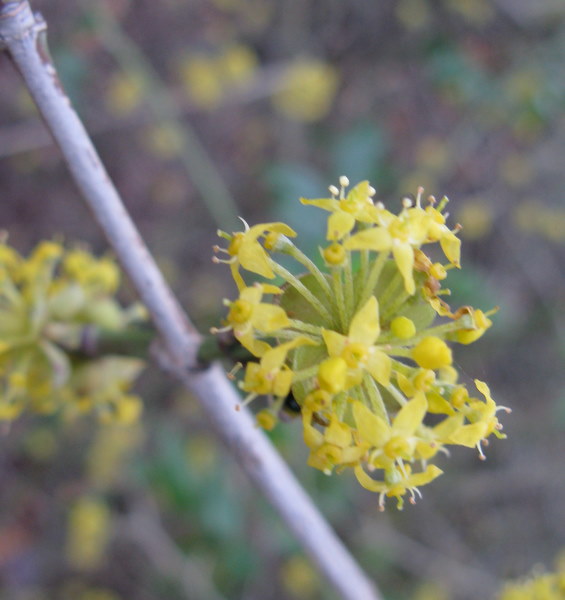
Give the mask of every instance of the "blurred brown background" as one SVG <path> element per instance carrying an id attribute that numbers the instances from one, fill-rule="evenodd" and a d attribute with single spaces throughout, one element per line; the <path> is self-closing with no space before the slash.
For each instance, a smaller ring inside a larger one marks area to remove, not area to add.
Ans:
<path id="1" fill-rule="evenodd" d="M 370 178 L 379 198 L 395 210 L 402 196 L 423 185 L 428 193 L 450 196 L 452 221 L 463 224 L 463 270 L 449 273 L 454 305 L 469 304 L 485 310 L 500 305 L 493 328 L 474 346 L 456 348 L 458 369 L 488 382 L 498 403 L 514 409 L 503 421 L 509 440 L 492 442 L 483 464 L 473 452 L 457 450 L 440 464 L 446 475 L 424 489 L 421 502 L 398 513 L 391 502 L 385 514 L 378 513 L 376 499 L 345 475 L 329 478 L 305 466 L 299 422 L 276 429 L 272 437 L 329 519 L 390 600 L 469 600 L 490 598 L 502 580 L 528 573 L 537 563 L 548 567 L 565 546 L 564 393 L 565 157 L 565 6 L 561 0 L 348 0 L 286 2 L 269 0 L 37 2 L 32 3 L 48 21 L 50 46 L 62 80 L 134 218 L 184 305 L 203 330 L 222 318 L 221 299 L 235 294 L 226 269 L 209 263 L 216 229 L 239 230 L 238 214 L 250 223 L 284 220 L 299 231 L 301 248 L 315 253 L 325 223 L 305 219 L 297 197 L 319 197 L 343 173 L 353 182 Z M 65 425 L 52 418 L 29 417 L 14 424 L 0 439 L 0 595 L 7 600 L 313 599 L 333 597 L 276 517 L 210 435 L 195 403 L 150 371 L 139 382 L 147 411 L 139 428 L 107 430 L 88 420 Z M 8 230 L 11 243 L 24 253 L 45 237 L 87 241 L 96 252 L 105 252 L 106 244 L 83 206 L 57 150 L 51 144 L 11 63 L 0 56 L 0 228 Z"/>

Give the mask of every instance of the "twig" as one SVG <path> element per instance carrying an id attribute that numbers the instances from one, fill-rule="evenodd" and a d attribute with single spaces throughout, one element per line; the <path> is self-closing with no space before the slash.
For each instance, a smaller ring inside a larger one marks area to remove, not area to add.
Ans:
<path id="1" fill-rule="evenodd" d="M 182 382 L 200 401 L 216 432 L 253 481 L 273 505 L 337 592 L 346 600 L 378 600 L 382 597 L 321 515 L 268 440 L 256 427 L 249 413 L 243 410 L 234 412 L 240 398 L 217 364 L 205 370 L 198 370 L 197 353 L 200 337 L 172 294 L 124 207 L 99 158 L 83 126 L 63 90 L 48 54 L 44 34 L 46 26 L 42 18 L 33 14 L 27 0 L 12 1 L 0 0 L 0 43 L 10 54 L 63 154 L 71 172 L 85 199 L 145 304 L 162 339 L 163 347 L 161 358 L 170 373 Z"/>

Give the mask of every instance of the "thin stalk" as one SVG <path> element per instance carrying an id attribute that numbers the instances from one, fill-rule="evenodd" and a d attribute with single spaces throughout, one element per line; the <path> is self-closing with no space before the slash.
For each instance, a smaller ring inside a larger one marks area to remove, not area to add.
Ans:
<path id="1" fill-rule="evenodd" d="M 392 304 L 388 303 L 384 300 L 382 300 L 383 304 L 380 306 L 386 306 L 386 309 L 381 316 L 382 321 L 387 322 L 390 317 L 396 313 L 399 309 L 411 296 L 404 290 L 398 294 Z"/>
<path id="2" fill-rule="evenodd" d="M 308 271 L 315 277 L 318 284 L 322 289 L 328 298 L 332 298 L 332 293 L 330 285 L 325 275 L 316 265 L 313 261 L 291 242 L 290 243 L 285 250 L 285 254 L 288 254 L 309 270 Z"/>
<path id="3" fill-rule="evenodd" d="M 347 321 L 349 323 L 354 313 L 355 303 L 355 299 L 353 279 L 352 266 L 350 253 L 347 253 L 347 260 L 343 272 L 345 281 L 344 290 Z"/>
<path id="4" fill-rule="evenodd" d="M 390 384 L 387 388 L 387 389 L 393 397 L 400 405 L 402 407 L 406 405 L 407 401 L 403 394 L 392 384 Z"/>
<path id="5" fill-rule="evenodd" d="M 292 331 L 288 329 L 284 329 L 286 330 L 281 330 L 276 333 L 276 338 L 282 340 L 293 340 L 301 337 L 305 337 L 317 343 L 321 343 L 321 336 L 315 336 L 301 332 L 297 331 Z"/>
<path id="6" fill-rule="evenodd" d="M 389 424 L 391 423 L 380 391 L 377 384 L 373 378 L 369 373 L 365 372 L 363 376 L 363 389 L 366 393 L 368 397 L 374 412 Z"/>
<path id="7" fill-rule="evenodd" d="M 274 272 L 282 278 L 294 288 L 327 322 L 331 322 L 331 316 L 326 308 L 317 297 L 300 282 L 300 280 L 289 271 L 271 259 L 270 258 L 269 263 Z"/>
<path id="8" fill-rule="evenodd" d="M 316 376 L 317 374 L 318 368 L 315 364 L 315 366 L 310 367 L 293 372 L 293 380 L 292 378 L 293 383 L 297 383 Z"/>
<path id="9" fill-rule="evenodd" d="M 302 321 L 294 319 L 290 319 L 290 327 L 299 331 L 308 333 L 313 334 L 321 338 L 321 333 L 322 329 L 321 327 L 302 322 Z"/>
<path id="10" fill-rule="evenodd" d="M 388 252 L 380 252 L 373 263 L 359 300 L 356 308 L 358 309 L 364 305 L 374 293 L 374 290 L 377 284 L 378 280 L 389 254 Z"/>
<path id="11" fill-rule="evenodd" d="M 345 309 L 345 304 L 341 273 L 342 269 L 336 267 L 332 269 L 332 283 L 334 295 L 334 305 L 336 308 L 342 333 L 346 333 L 346 329 L 347 319 Z"/>

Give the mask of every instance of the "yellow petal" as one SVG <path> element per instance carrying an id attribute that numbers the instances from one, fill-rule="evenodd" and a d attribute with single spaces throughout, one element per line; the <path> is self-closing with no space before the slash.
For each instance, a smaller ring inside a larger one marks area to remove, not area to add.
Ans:
<path id="1" fill-rule="evenodd" d="M 293 340 L 280 345 L 270 350 L 264 354 L 261 360 L 261 366 L 266 371 L 272 371 L 281 367 L 285 360 L 287 355 L 290 350 L 302 345 L 318 345 L 314 341 L 304 336 L 299 336 Z"/>
<path id="2" fill-rule="evenodd" d="M 288 368 L 282 368 L 276 375 L 273 382 L 272 389 L 272 393 L 276 396 L 280 398 L 284 398 L 289 394 L 292 383 L 293 377 L 293 371 Z"/>
<path id="3" fill-rule="evenodd" d="M 450 403 L 446 400 L 438 393 L 432 390 L 427 393 L 428 403 L 428 412 L 433 413 L 452 415 L 454 414 L 454 410 Z"/>
<path id="4" fill-rule="evenodd" d="M 363 457 L 366 453 L 368 449 L 368 444 L 363 444 L 359 446 L 343 448 L 342 453 L 341 459 L 343 464 L 351 465 L 358 464 Z"/>
<path id="5" fill-rule="evenodd" d="M 359 250 L 363 249 L 377 251 L 381 251 L 390 250 L 392 243 L 392 239 L 390 233 L 385 229 L 381 227 L 374 227 L 359 232 L 350 237 L 344 244 L 345 248 L 349 250 Z"/>
<path id="6" fill-rule="evenodd" d="M 285 311 L 280 307 L 264 303 L 260 303 L 253 309 L 252 322 L 255 328 L 264 333 L 270 333 L 291 325 Z"/>
<path id="7" fill-rule="evenodd" d="M 386 483 L 377 481 L 371 478 L 364 470 L 361 466 L 357 466 L 354 470 L 356 476 L 361 486 L 370 491 L 380 493 L 384 492 L 388 489 L 388 485 Z"/>
<path id="8" fill-rule="evenodd" d="M 266 352 L 270 349 L 269 344 L 263 341 L 254 338 L 252 332 L 248 332 L 244 334 L 239 334 L 235 331 L 235 336 L 243 347 L 245 348 L 255 356 L 260 357 Z"/>
<path id="9" fill-rule="evenodd" d="M 378 446 L 383 444 L 390 436 L 391 429 L 385 421 L 376 415 L 365 405 L 359 401 L 355 401 L 353 405 L 353 412 L 358 434 L 361 440 L 373 446 Z"/>
<path id="10" fill-rule="evenodd" d="M 347 341 L 346 337 L 338 333 L 331 330 L 322 329 L 322 336 L 326 345 L 326 347 L 330 356 L 341 356 L 346 345 Z"/>
<path id="11" fill-rule="evenodd" d="M 349 336 L 350 341 L 357 342 L 369 346 L 373 344 L 380 335 L 379 312 L 378 300 L 372 296 L 355 315 L 352 319 L 349 330 Z"/>
<path id="12" fill-rule="evenodd" d="M 371 188 L 370 184 L 368 180 L 364 180 L 359 183 L 353 187 L 347 195 L 346 201 L 349 203 L 354 204 L 361 208 L 365 205 L 372 205 L 370 193 Z"/>
<path id="13" fill-rule="evenodd" d="M 460 267 L 460 253 L 461 241 L 453 232 L 448 232 L 442 236 L 440 240 L 440 244 L 445 255 L 448 260 L 456 267 Z"/>
<path id="14" fill-rule="evenodd" d="M 494 405 L 494 401 L 491 396 L 490 390 L 487 384 L 475 378 L 474 382 L 479 392 L 484 395 L 487 400 L 488 403 L 493 403 Z"/>
<path id="15" fill-rule="evenodd" d="M 443 472 L 441 469 L 434 465 L 429 465 L 424 472 L 411 475 L 408 479 L 408 483 L 409 487 L 418 487 L 426 484 L 430 482 L 442 474 Z"/>
<path id="16" fill-rule="evenodd" d="M 389 385 L 392 368 L 392 362 L 389 356 L 380 350 L 372 349 L 367 361 L 366 368 L 374 379 L 379 383 L 385 387 Z"/>
<path id="17" fill-rule="evenodd" d="M 440 423 L 433 428 L 433 433 L 435 438 L 441 442 L 447 443 L 450 437 L 456 430 L 462 426 L 463 419 L 463 415 L 455 415 L 445 419 Z"/>
<path id="18" fill-rule="evenodd" d="M 335 417 L 331 419 L 330 425 L 326 429 L 324 438 L 327 443 L 332 444 L 340 448 L 344 448 L 350 445 L 352 436 L 350 427 L 344 423 L 342 423 Z"/>
<path id="19" fill-rule="evenodd" d="M 341 239 L 352 230 L 355 224 L 355 218 L 350 214 L 341 210 L 335 212 L 328 218 L 327 229 L 327 239 L 330 240 L 336 241 Z"/>
<path id="20" fill-rule="evenodd" d="M 395 432 L 401 435 L 408 436 L 412 435 L 419 426 L 421 425 L 427 409 L 427 401 L 424 392 L 418 392 L 406 405 L 401 408 L 394 420 L 392 427 Z"/>
<path id="21" fill-rule="evenodd" d="M 253 285 L 255 286 L 246 287 L 240 291 L 240 299 L 248 302 L 252 304 L 256 304 L 259 303 L 262 297 L 263 293 L 261 286 L 257 285 Z"/>
<path id="22" fill-rule="evenodd" d="M 266 252 L 259 242 L 255 241 L 248 241 L 244 239 L 241 244 L 238 254 L 238 259 L 242 267 L 251 272 L 265 277 L 272 280 L 275 276 L 269 264 L 268 256 Z"/>
<path id="23" fill-rule="evenodd" d="M 281 294 L 284 292 L 283 291 L 280 287 L 270 284 L 263 283 L 255 286 L 260 288 L 262 290 L 263 294 Z"/>
<path id="24" fill-rule="evenodd" d="M 483 422 L 478 422 L 476 423 L 462 426 L 449 436 L 448 443 L 460 445 L 468 447 L 475 447 L 479 441 L 485 437 L 487 432 L 487 424 Z"/>
<path id="25" fill-rule="evenodd" d="M 238 263 L 234 261 L 234 262 L 230 264 L 230 268 L 232 276 L 236 284 L 239 291 L 243 290 L 247 286 L 239 272 L 239 267 Z"/>
<path id="26" fill-rule="evenodd" d="M 311 205 L 331 212 L 339 210 L 339 201 L 335 199 L 331 199 L 327 198 L 323 199 L 313 199 L 311 200 L 303 198 L 300 198 L 300 202 L 305 205 Z"/>
<path id="27" fill-rule="evenodd" d="M 396 241 L 393 245 L 392 248 L 393 255 L 397 266 L 404 280 L 405 289 L 408 294 L 414 294 L 415 290 L 415 285 L 413 277 L 414 253 L 410 244 Z"/>
<path id="28" fill-rule="evenodd" d="M 312 412 L 307 410 L 303 410 L 303 431 L 304 441 L 307 446 L 311 449 L 319 447 L 323 442 L 323 436 L 321 432 L 320 432 L 311 425 Z"/>
<path id="29" fill-rule="evenodd" d="M 260 224 L 253 226 L 245 233 L 245 237 L 249 239 L 256 239 L 260 236 L 267 232 L 273 232 L 280 233 L 289 237 L 296 237 L 296 233 L 291 227 L 284 223 L 280 222 L 270 222 L 272 223 Z"/>

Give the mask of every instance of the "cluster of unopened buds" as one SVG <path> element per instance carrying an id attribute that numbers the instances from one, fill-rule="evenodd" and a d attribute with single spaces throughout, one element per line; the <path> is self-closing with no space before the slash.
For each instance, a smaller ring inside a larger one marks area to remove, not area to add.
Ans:
<path id="1" fill-rule="evenodd" d="M 144 310 L 138 305 L 123 309 L 114 297 L 120 281 L 119 269 L 110 257 L 97 259 L 84 249 L 65 250 L 61 244 L 54 242 L 41 242 L 26 259 L 7 245 L 4 239 L 0 245 L 0 421 L 12 421 L 26 410 L 42 414 L 61 413 L 72 415 L 95 411 L 101 421 L 129 423 L 138 417 L 142 407 L 140 399 L 129 391 L 132 382 L 143 366 L 143 360 L 113 355 L 90 358 L 82 352 L 85 334 L 92 327 L 114 332 L 121 330 L 133 321 L 144 317 Z"/>
<path id="2" fill-rule="evenodd" d="M 422 200 L 423 190 L 419 188 L 416 200 L 404 199 L 399 215 L 374 200 L 375 191 L 366 180 L 346 192 L 349 182 L 342 176 L 339 188 L 331 185 L 329 198 L 300 201 L 328 212 L 326 246 L 320 249 L 322 269 L 292 242 L 296 234 L 286 223 L 262 223 L 232 234 L 218 232 L 228 243 L 227 249 L 213 248 L 226 256 L 213 261 L 228 263 L 239 291 L 238 299 L 224 301 L 229 311 L 223 327 L 214 332 L 230 331 L 255 359 L 247 362 L 240 387 L 246 393 L 245 404 L 260 396 L 268 396 L 268 405 L 256 415 L 259 424 L 267 430 L 273 428 L 286 404 L 301 414 L 305 441 L 310 451 L 308 464 L 328 474 L 350 467 L 363 487 L 379 494 L 379 506 L 383 510 L 386 497 L 396 497 L 400 509 L 406 492 L 414 503 L 420 488 L 443 473 L 433 462 L 438 452 L 447 452 L 446 446 L 459 445 L 477 449 L 480 457 L 491 433 L 503 439 L 497 413 L 505 408 L 496 405 L 485 382 L 475 380 L 476 393 L 458 381 L 458 373 L 453 364 L 450 342 L 468 344 L 478 339 L 491 325 L 490 314 L 467 306 L 453 311 L 443 298 L 450 293 L 441 286 L 450 268 L 460 268 L 459 227 L 449 229 L 444 211 L 448 198 Z M 434 262 L 422 248 L 438 242 L 447 262 Z M 274 260 L 276 253 L 292 257 L 300 266 L 295 274 Z M 261 277 L 263 281 L 248 284 L 240 271 L 244 270 Z"/>

